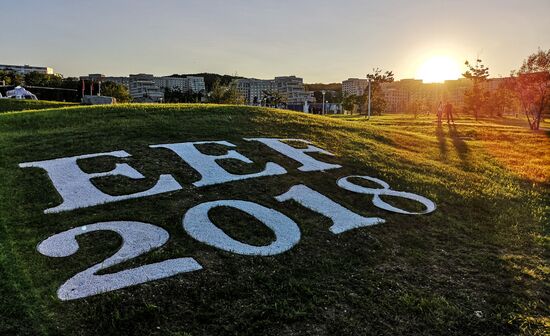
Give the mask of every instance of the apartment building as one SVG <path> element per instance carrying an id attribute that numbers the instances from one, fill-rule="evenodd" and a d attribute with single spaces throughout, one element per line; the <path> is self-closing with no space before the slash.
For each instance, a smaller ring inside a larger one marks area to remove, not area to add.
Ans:
<path id="1" fill-rule="evenodd" d="M 164 98 L 164 91 L 162 91 L 154 81 L 150 80 L 145 80 L 138 79 L 130 81 L 129 92 L 131 96 L 133 101 L 138 102 L 162 102 Z"/>
<path id="2" fill-rule="evenodd" d="M 303 79 L 295 76 L 280 76 L 274 78 L 274 88 L 283 98 L 284 102 L 288 105 L 296 105 L 303 104 L 307 101 L 310 102 L 314 102 L 315 100 L 313 93 L 306 91 L 303 83 Z"/>
<path id="3" fill-rule="evenodd" d="M 186 82 L 184 87 L 191 91 L 195 93 L 206 91 L 205 82 L 203 77 L 193 76 L 188 76 L 185 78 Z"/>
<path id="4" fill-rule="evenodd" d="M 272 80 L 266 80 L 250 78 L 240 79 L 236 80 L 237 89 L 241 95 L 245 99 L 245 103 L 251 105 L 260 105 L 265 95 L 264 91 L 276 91 L 281 95 L 285 104 L 290 105 L 300 105 L 307 101 L 310 103 L 316 101 L 312 92 L 305 91 L 305 87 L 303 83 L 303 79 L 295 76 L 280 76 L 275 78 Z"/>
<path id="5" fill-rule="evenodd" d="M 250 78 L 236 80 L 236 85 L 237 89 L 245 101 L 245 104 L 250 105 L 261 105 L 261 102 L 265 95 L 264 91 L 265 92 L 273 91 L 275 87 L 275 83 L 274 80 L 265 80 Z"/>
<path id="6" fill-rule="evenodd" d="M 344 96 L 348 96 L 352 95 L 361 96 L 365 92 L 368 87 L 368 80 L 366 79 L 350 78 L 342 82 L 342 92 Z"/>
<path id="7" fill-rule="evenodd" d="M 190 90 L 196 93 L 206 90 L 205 89 L 204 77 L 190 76 L 184 78 L 176 77 L 156 77 L 151 74 L 140 73 L 138 74 L 132 74 L 127 77 L 106 76 L 102 74 L 90 74 L 87 76 L 81 76 L 80 79 L 85 80 L 92 80 L 96 82 L 101 81 L 105 82 L 109 81 L 123 85 L 129 88 L 132 81 L 153 81 L 162 91 L 166 88 L 174 89 L 178 89 L 185 92 Z"/>
<path id="8" fill-rule="evenodd" d="M 462 78 L 455 80 L 448 80 L 443 83 L 423 83 L 422 80 L 410 79 L 405 79 L 389 83 L 382 83 L 380 86 L 387 104 L 387 111 L 392 112 L 404 112 L 413 102 L 424 102 L 435 106 L 440 102 L 449 102 L 457 108 L 461 108 L 464 103 L 464 94 L 472 85 L 470 80 Z"/>
<path id="9" fill-rule="evenodd" d="M 10 71 L 23 75 L 34 72 L 53 75 L 55 73 L 54 72 L 53 68 L 47 67 L 38 66 L 22 65 L 14 65 L 0 64 L 0 70 L 6 71 Z"/>
<path id="10" fill-rule="evenodd" d="M 418 99 L 421 94 L 423 84 L 422 80 L 408 79 L 387 83 L 382 83 L 380 87 L 386 101 L 388 111 L 403 111 L 408 104 L 415 99 Z"/>
<path id="11" fill-rule="evenodd" d="M 152 81 L 163 91 L 167 88 L 174 90 L 179 90 L 183 92 L 190 91 L 197 93 L 205 90 L 205 83 L 203 77 L 192 76 L 188 76 L 184 78 L 178 77 L 156 77 L 151 74 L 145 74 L 141 73 L 139 74 L 134 74 L 129 76 L 129 81 L 130 83 L 135 80 L 139 80 Z"/>

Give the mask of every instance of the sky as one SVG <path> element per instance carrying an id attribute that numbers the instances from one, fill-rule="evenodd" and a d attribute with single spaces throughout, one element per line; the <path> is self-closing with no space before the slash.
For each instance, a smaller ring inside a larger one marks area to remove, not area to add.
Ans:
<path id="1" fill-rule="evenodd" d="M 66 77 L 98 73 L 115 76 L 126 76 L 131 73 L 152 73 L 156 75 L 209 72 L 267 79 L 280 75 L 298 75 L 307 83 L 340 82 L 350 77 L 364 78 L 374 67 L 393 71 L 397 79 L 418 77 L 418 68 L 430 57 L 443 56 L 454 60 L 462 66 L 464 60 L 480 58 L 489 66 L 491 77 L 506 76 L 513 69 L 517 69 L 525 58 L 539 48 L 550 49 L 550 0 L 544 0 L 467 0 L 427 1 L 301 0 L 108 0 L 75 1 L 71 0 L 0 0 L 0 20 L 3 28 L 0 34 L 0 64 L 24 64 L 49 66 Z"/>

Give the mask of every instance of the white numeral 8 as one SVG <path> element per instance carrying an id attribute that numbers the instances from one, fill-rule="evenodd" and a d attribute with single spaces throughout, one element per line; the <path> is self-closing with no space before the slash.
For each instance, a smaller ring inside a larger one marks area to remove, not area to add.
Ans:
<path id="1" fill-rule="evenodd" d="M 392 190 L 387 182 L 368 176 L 348 176 L 338 180 L 337 185 L 342 188 L 353 192 L 365 194 L 370 194 L 374 195 L 372 203 L 377 207 L 389 211 L 402 214 L 413 215 L 432 213 L 436 208 L 435 203 L 425 197 L 412 193 Z M 421 212 L 410 212 L 391 205 L 381 199 L 380 195 L 399 197 L 419 202 L 423 204 L 426 209 Z M 349 181 L 350 178 L 358 178 L 374 182 L 382 186 L 382 188 L 369 188 L 355 184 Z"/>

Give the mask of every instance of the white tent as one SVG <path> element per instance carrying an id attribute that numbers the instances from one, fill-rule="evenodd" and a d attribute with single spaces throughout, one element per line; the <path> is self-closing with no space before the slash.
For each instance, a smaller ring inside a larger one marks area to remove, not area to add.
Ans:
<path id="1" fill-rule="evenodd" d="M 8 98 L 24 99 L 28 99 L 37 100 L 37 97 L 29 91 L 19 85 L 12 90 L 6 92 Z"/>

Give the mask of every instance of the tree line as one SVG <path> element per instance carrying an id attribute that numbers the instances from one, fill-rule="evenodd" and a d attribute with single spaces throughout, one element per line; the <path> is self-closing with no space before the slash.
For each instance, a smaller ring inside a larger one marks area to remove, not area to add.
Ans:
<path id="1" fill-rule="evenodd" d="M 485 65 L 481 59 L 476 59 L 475 62 L 465 61 L 466 69 L 462 76 L 470 80 L 471 85 L 464 93 L 464 103 L 462 107 L 462 113 L 472 116 L 476 119 L 502 117 L 505 112 L 516 111 L 525 115 L 531 129 L 538 130 L 544 116 L 550 114 L 550 50 L 540 50 L 528 56 L 517 70 L 513 70 L 508 78 L 503 79 L 496 88 L 488 88 L 489 67 Z M 380 115 L 387 111 L 388 105 L 381 87 L 383 83 L 390 83 L 394 81 L 393 71 L 383 71 L 379 69 L 373 69 L 373 72 L 365 75 L 371 82 L 371 114 Z M 407 112 L 415 115 L 432 112 L 436 109 L 434 98 L 412 98 L 406 105 L 401 107 L 402 112 Z M 368 89 L 361 95 L 349 95 L 342 97 L 341 101 L 345 110 L 363 114 L 367 112 L 368 98 Z M 449 93 L 444 91 L 439 100 L 448 99 Z"/>
<path id="2" fill-rule="evenodd" d="M 528 56 L 517 70 L 513 70 L 508 78 L 501 82 L 495 90 L 488 90 L 483 84 L 487 82 L 489 74 L 489 67 L 485 66 L 480 58 L 475 63 L 465 62 L 467 69 L 462 75 L 471 80 L 473 86 L 465 92 L 464 101 L 464 111 L 473 115 L 476 120 L 481 117 L 500 117 L 505 110 L 519 109 L 525 114 L 531 130 L 538 130 L 544 114 L 550 114 L 550 50 L 540 50 Z"/>
<path id="3" fill-rule="evenodd" d="M 45 74 L 37 72 L 33 72 L 23 75 L 10 71 L 6 71 L 0 70 L 0 82 L 4 83 L 5 87 L 4 91 L 7 91 L 9 87 L 21 85 L 27 87 L 41 100 L 80 102 L 82 97 L 82 82 L 79 78 L 71 77 L 64 78 L 56 74 Z M 101 95 L 115 97 L 118 102 L 129 102 L 131 99 L 127 88 L 123 85 L 108 81 L 101 83 Z M 99 83 L 95 82 L 92 89 L 95 93 L 99 92 Z M 89 92 L 91 83 L 86 82 L 86 91 Z"/>

